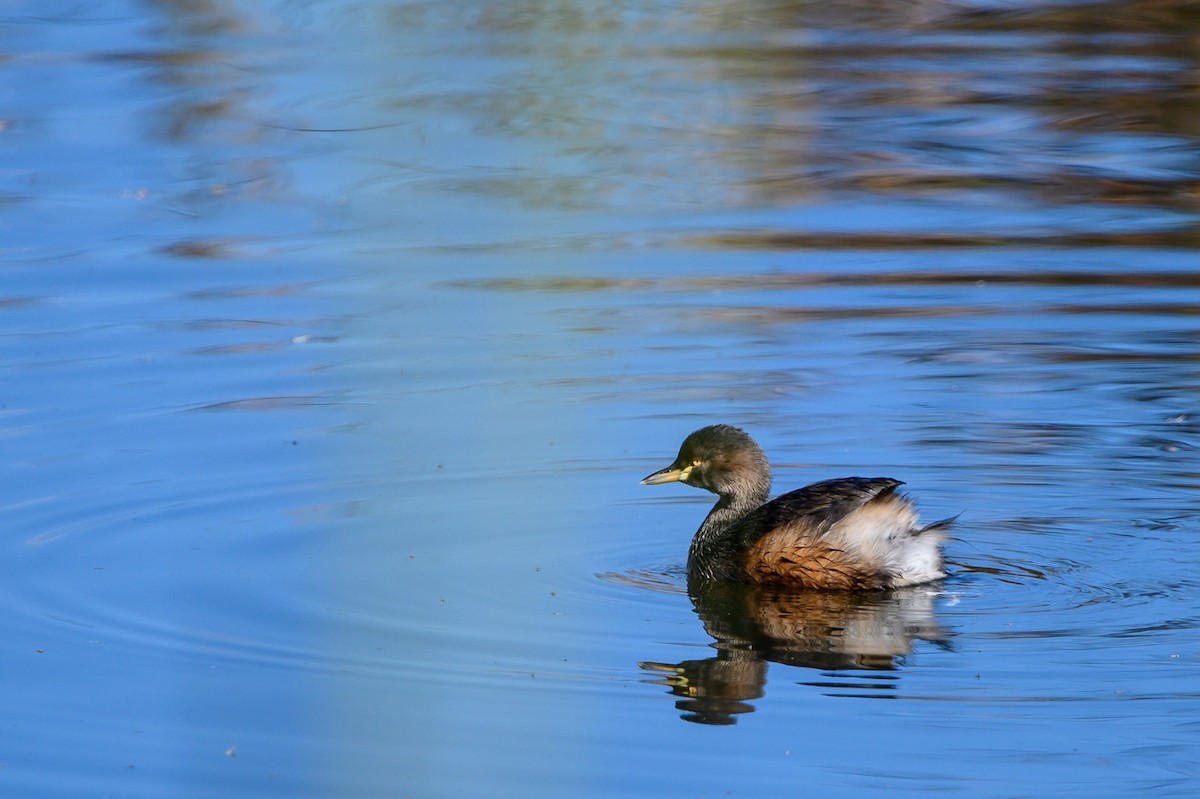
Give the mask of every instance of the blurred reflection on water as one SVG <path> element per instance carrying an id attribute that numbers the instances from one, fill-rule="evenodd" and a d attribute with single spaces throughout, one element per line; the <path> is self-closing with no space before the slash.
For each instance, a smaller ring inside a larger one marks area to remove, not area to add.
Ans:
<path id="1" fill-rule="evenodd" d="M 736 714 L 754 711 L 749 701 L 764 696 L 768 662 L 820 670 L 893 670 L 898 660 L 909 654 L 916 639 L 947 645 L 949 633 L 937 625 L 934 605 L 937 591 L 927 586 L 882 594 L 800 592 L 741 585 L 695 585 L 689 593 L 707 633 L 715 639 L 716 656 L 673 664 L 642 662 L 643 669 L 663 674 L 662 682 L 683 699 L 675 704 L 686 720 L 715 725 L 734 723 Z M 867 687 L 853 681 L 826 686 L 848 691 Z M 866 685 L 887 697 L 888 682 L 877 680 Z"/>
<path id="2" fill-rule="evenodd" d="M 977 6 L 938 2 L 837 4 L 663 3 L 639 13 L 616 4 L 448 3 L 433 8 L 411 3 L 397 18 L 455 43 L 463 30 L 487 31 L 483 62 L 506 56 L 483 96 L 419 94 L 420 107 L 468 108 L 488 133 L 537 143 L 538 162 L 480 166 L 448 183 L 438 174 L 425 186 L 493 196 L 546 211 L 653 208 L 652 231 L 669 219 L 704 232 L 690 245 L 742 248 L 992 246 L 1005 243 L 1093 246 L 1194 246 L 1195 170 L 1194 16 L 1187 3 Z M 735 213 L 738 208 L 757 210 L 754 218 Z"/>
<path id="3" fill-rule="evenodd" d="M 800 784 L 822 794 L 1194 796 L 1200 578 L 1194 572 L 1200 477 L 1198 226 L 1200 19 L 1192 2 L 721 2 L 269 0 L 117 0 L 104 4 L 10 2 L 0 18 L 0 66 L 9 78 L 0 120 L 0 341 L 7 342 L 0 591 L 10 648 L 0 780 L 8 796 L 621 796 L 774 795 Z M 676 579 L 703 497 L 645 496 L 635 484 L 689 430 L 714 421 L 743 425 L 780 457 L 777 488 L 868 470 L 908 481 L 931 519 L 963 512 L 950 578 L 930 592 L 861 597 L 779 596 L 733 587 L 688 599 Z M 680 722 L 669 697 L 647 679 L 667 684 L 690 720 L 741 723 L 720 731 Z"/>

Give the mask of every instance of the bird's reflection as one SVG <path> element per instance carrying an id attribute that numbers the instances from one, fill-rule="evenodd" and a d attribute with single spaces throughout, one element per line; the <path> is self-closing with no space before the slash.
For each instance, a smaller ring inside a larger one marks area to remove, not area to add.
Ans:
<path id="1" fill-rule="evenodd" d="M 914 640 L 926 640 L 945 645 L 949 634 L 936 622 L 934 606 L 935 593 L 927 586 L 874 593 L 796 591 L 752 585 L 711 582 L 689 586 L 689 594 L 707 633 L 715 639 L 716 656 L 672 664 L 642 661 L 639 665 L 656 676 L 655 683 L 669 686 L 684 720 L 706 724 L 734 724 L 738 715 L 755 710 L 750 701 L 764 696 L 768 662 L 822 670 L 891 670 L 911 651 Z"/>

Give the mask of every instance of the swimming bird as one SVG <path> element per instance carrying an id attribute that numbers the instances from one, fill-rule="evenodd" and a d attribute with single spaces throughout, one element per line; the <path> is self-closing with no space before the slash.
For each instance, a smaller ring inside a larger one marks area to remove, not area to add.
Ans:
<path id="1" fill-rule="evenodd" d="M 644 485 L 680 482 L 718 494 L 718 500 L 692 539 L 687 568 L 689 581 L 720 580 L 831 590 L 882 590 L 926 582 L 945 577 L 941 546 L 954 517 L 920 527 L 914 505 L 896 489 L 904 483 L 888 477 L 851 477 L 820 481 L 770 500 L 771 470 L 764 452 L 750 436 L 737 427 L 721 424 L 698 429 L 685 439 L 673 464 L 642 479 Z"/>

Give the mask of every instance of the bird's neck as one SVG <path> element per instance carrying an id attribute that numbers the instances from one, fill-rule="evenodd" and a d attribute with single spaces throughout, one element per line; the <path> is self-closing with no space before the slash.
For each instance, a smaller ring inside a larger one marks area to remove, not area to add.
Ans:
<path id="1" fill-rule="evenodd" d="M 723 494 L 710 511 L 696 535 L 696 539 L 713 540 L 718 538 L 732 525 L 747 514 L 760 506 L 766 501 L 768 494 L 765 490 L 760 494 Z"/>
<path id="2" fill-rule="evenodd" d="M 709 577 L 718 576 L 714 570 L 738 549 L 738 543 L 731 540 L 727 533 L 734 524 L 768 500 L 770 487 L 770 478 L 768 474 L 764 479 L 758 480 L 741 491 L 720 494 L 718 501 L 710 511 L 694 537 L 689 551 L 689 572 L 696 576 Z"/>

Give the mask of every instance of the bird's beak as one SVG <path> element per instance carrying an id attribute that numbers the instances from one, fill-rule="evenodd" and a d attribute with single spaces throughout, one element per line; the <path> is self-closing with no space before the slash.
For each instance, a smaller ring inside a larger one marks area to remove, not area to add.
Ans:
<path id="1" fill-rule="evenodd" d="M 682 481 L 686 480 L 692 470 L 692 466 L 690 465 L 680 468 L 673 466 L 668 467 L 652 474 L 640 481 L 641 485 L 654 485 Z"/>

